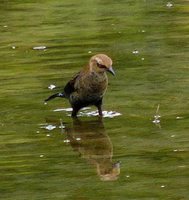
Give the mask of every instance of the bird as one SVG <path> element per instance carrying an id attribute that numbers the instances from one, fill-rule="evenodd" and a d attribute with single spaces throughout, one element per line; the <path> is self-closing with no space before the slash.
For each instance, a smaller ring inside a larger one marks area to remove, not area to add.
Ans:
<path id="1" fill-rule="evenodd" d="M 65 86 L 62 92 L 57 93 L 52 95 L 46 99 L 45 98 L 45 102 L 46 102 L 53 99 L 57 97 L 64 98 L 68 99 L 70 103 L 72 108 L 72 112 L 71 116 L 74 118 L 77 118 L 78 111 L 84 107 L 90 106 L 94 106 L 93 105 L 97 107 L 99 116 L 101 117 L 103 116 L 102 107 L 102 103 L 104 95 L 107 89 L 108 83 L 108 77 L 106 72 L 110 72 L 113 75 L 115 75 L 114 68 L 113 70 L 112 63 L 112 59 L 108 56 L 104 54 L 98 54 L 91 57 L 87 65 L 70 80 Z"/>

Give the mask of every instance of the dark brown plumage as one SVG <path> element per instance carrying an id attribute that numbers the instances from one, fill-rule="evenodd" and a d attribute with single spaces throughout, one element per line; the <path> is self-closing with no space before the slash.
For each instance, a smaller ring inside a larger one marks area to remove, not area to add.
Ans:
<path id="1" fill-rule="evenodd" d="M 84 107 L 91 105 L 95 105 L 98 109 L 99 115 L 102 116 L 102 100 L 108 84 L 108 78 L 106 73 L 107 71 L 114 75 L 116 75 L 115 74 L 112 67 L 112 60 L 107 55 L 103 54 L 97 54 L 91 58 L 87 66 L 84 68 L 78 73 L 68 82 L 64 88 L 64 92 L 62 93 L 57 93 L 51 96 L 47 99 L 44 101 L 48 101 L 57 97 L 60 97 L 69 99 L 69 101 L 73 109 L 72 113 L 72 117 L 76 117 L 79 110 Z"/>

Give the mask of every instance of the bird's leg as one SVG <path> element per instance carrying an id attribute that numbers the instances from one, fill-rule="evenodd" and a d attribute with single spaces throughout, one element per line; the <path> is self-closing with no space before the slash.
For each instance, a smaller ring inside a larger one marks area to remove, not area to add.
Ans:
<path id="1" fill-rule="evenodd" d="M 75 107 L 73 107 L 73 110 L 71 115 L 73 118 L 77 118 L 77 114 L 79 110 L 79 108 Z"/>
<path id="2" fill-rule="evenodd" d="M 99 116 L 103 117 L 101 116 L 103 116 L 102 109 L 102 98 L 96 105 L 96 106 L 98 110 Z"/>
<path id="3" fill-rule="evenodd" d="M 102 105 L 99 105 L 97 106 L 99 115 L 100 116 L 102 117 L 103 116 L 102 109 Z"/>

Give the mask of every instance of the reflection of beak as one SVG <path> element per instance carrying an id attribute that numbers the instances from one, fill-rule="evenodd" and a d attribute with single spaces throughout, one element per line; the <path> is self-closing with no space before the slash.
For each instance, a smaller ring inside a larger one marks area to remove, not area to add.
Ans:
<path id="1" fill-rule="evenodd" d="M 113 66 L 109 67 L 107 71 L 111 73 L 111 74 L 115 76 L 115 73 L 112 67 Z"/>
<path id="2" fill-rule="evenodd" d="M 108 172 L 110 173 L 104 174 L 100 174 L 100 177 L 102 181 L 114 181 L 118 179 L 120 172 L 120 166 L 121 162 L 119 161 L 117 162 L 112 164 L 112 170 Z"/>
<path id="3" fill-rule="evenodd" d="M 113 163 L 113 167 L 118 168 L 120 168 L 121 162 L 122 161 L 116 161 L 118 162 Z"/>
<path id="4" fill-rule="evenodd" d="M 120 168 L 121 162 L 119 161 L 113 164 L 113 173 L 118 176 L 120 173 Z"/>

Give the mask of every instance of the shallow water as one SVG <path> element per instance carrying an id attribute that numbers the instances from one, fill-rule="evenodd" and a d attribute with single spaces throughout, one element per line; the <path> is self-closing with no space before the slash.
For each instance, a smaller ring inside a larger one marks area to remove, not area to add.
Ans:
<path id="1" fill-rule="evenodd" d="M 37 1 L 2 1 L 0 5 L 0 77 L 1 81 L 0 94 L 0 102 L 1 106 L 0 119 L 1 132 L 0 137 L 0 169 L 0 198 L 5 200 L 12 199 L 134 199 L 168 199 L 183 200 L 188 199 L 188 160 L 189 103 L 188 98 L 189 85 L 188 56 L 188 32 L 189 8 L 188 1 L 182 0 L 171 2 L 162 0 L 158 1 L 86 1 Z M 100 52 L 106 53 L 113 59 L 116 76 L 109 76 L 109 87 L 104 100 L 104 110 L 117 112 L 123 114 L 112 118 L 104 118 L 100 120 L 95 116 L 82 116 L 76 121 L 71 119 L 68 115 L 68 111 L 62 112 L 54 112 L 54 110 L 62 108 L 66 109 L 70 106 L 67 101 L 59 99 L 44 105 L 43 100 L 54 92 L 60 91 L 62 86 L 86 63 L 90 56 Z M 56 86 L 52 91 L 50 85 Z"/>

